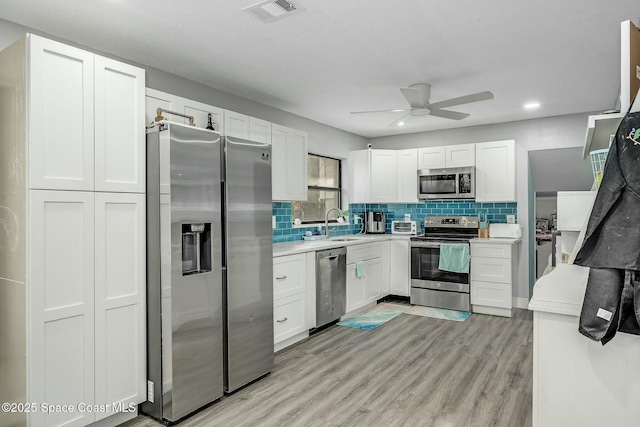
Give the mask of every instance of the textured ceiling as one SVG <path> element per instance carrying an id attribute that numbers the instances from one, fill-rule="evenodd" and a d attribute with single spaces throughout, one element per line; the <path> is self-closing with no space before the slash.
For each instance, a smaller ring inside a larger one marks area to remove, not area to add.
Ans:
<path id="1" fill-rule="evenodd" d="M 640 3 L 633 1 L 576 0 L 524 2 L 508 0 L 473 0 L 447 1 L 406 0 L 396 1 L 368 0 L 331 1 L 293 0 L 304 11 L 266 25 L 242 10 L 257 0 L 193 0 L 186 2 L 163 0 L 0 0 L 0 18 L 195 80 L 220 89 L 351 132 L 368 137 L 477 125 L 608 109 L 613 108 L 620 89 L 620 22 L 630 19 L 637 24 L 640 13 Z M 432 83 L 432 102 L 490 89 L 496 99 L 450 109 L 472 114 L 467 119 L 456 121 L 433 117 L 412 118 L 402 127 L 385 127 L 402 113 L 387 113 L 352 116 L 349 111 L 399 109 L 408 106 L 398 88 L 420 82 Z M 521 105 L 534 99 L 541 103 L 539 110 L 525 111 Z"/>

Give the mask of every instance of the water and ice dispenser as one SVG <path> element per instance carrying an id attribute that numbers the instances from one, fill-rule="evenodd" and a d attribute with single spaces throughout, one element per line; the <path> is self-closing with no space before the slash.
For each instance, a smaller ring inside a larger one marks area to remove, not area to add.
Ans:
<path id="1" fill-rule="evenodd" d="M 211 272 L 211 223 L 199 223 L 197 224 L 182 224 L 182 276 Z"/>

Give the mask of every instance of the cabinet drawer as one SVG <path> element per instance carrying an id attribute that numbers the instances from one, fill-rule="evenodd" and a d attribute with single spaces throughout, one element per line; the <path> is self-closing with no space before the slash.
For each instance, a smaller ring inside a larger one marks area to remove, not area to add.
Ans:
<path id="1" fill-rule="evenodd" d="M 478 281 L 506 283 L 511 283 L 512 280 L 511 259 L 472 257 L 471 259 L 471 282 Z"/>
<path id="2" fill-rule="evenodd" d="M 476 257 L 499 258 L 511 258 L 511 244 L 491 243 L 474 243 L 472 242 L 470 246 L 470 251 L 471 257 L 478 256 Z"/>
<path id="3" fill-rule="evenodd" d="M 471 293 L 470 297 L 472 305 L 480 305 L 492 307 L 508 308 L 512 308 L 512 291 L 511 284 L 499 283 L 494 283 L 478 281 L 472 281 L 471 286 Z"/>
<path id="4" fill-rule="evenodd" d="M 357 245 L 347 246 L 347 264 L 354 263 L 358 261 L 362 261 L 375 258 L 381 258 L 381 244 L 378 242 L 375 243 L 370 243 Z"/>
<path id="5" fill-rule="evenodd" d="M 277 343 L 291 337 L 303 332 L 307 330 L 306 323 L 306 293 L 303 293 L 277 300 L 274 304 L 274 342 Z"/>
<path id="6" fill-rule="evenodd" d="M 274 300 L 307 291 L 306 290 L 306 254 L 298 254 L 294 255 L 273 258 L 273 288 Z"/>

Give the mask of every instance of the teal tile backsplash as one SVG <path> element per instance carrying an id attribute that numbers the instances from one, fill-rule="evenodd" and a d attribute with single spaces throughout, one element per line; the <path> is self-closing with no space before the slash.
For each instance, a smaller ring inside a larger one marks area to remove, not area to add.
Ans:
<path id="1" fill-rule="evenodd" d="M 476 216 L 480 210 L 487 210 L 490 223 L 506 223 L 506 215 L 516 215 L 517 222 L 517 203 L 477 203 L 473 201 L 455 200 L 438 200 L 419 203 L 377 204 L 349 204 L 350 219 L 353 223 L 353 215 L 359 215 L 361 219 L 366 211 L 384 211 L 386 216 L 386 232 L 390 233 L 391 221 L 404 218 L 404 214 L 410 214 L 412 220 L 419 220 L 421 225 L 425 215 L 459 215 Z M 276 227 L 273 231 L 273 243 L 301 240 L 306 231 L 317 232 L 317 227 L 307 227 L 293 228 L 291 217 L 291 202 L 273 202 L 273 213 L 276 217 Z M 361 225 L 350 224 L 332 227 L 331 236 L 356 234 L 361 231 Z"/>

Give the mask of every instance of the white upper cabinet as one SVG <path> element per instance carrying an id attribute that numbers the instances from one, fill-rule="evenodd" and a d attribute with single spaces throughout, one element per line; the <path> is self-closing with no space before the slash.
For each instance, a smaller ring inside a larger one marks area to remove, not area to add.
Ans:
<path id="1" fill-rule="evenodd" d="M 418 151 L 418 169 L 436 169 L 458 167 L 469 167 L 475 165 L 475 144 L 461 144 L 459 145 L 419 148 Z"/>
<path id="2" fill-rule="evenodd" d="M 397 202 L 418 203 L 417 192 L 418 192 L 417 183 L 418 150 L 416 149 L 397 150 L 397 175 L 398 179 Z"/>
<path id="3" fill-rule="evenodd" d="M 29 187 L 35 189 L 85 190 L 90 191 L 94 189 L 94 55 L 88 52 L 37 36 L 30 34 L 29 39 L 29 115 Z"/>
<path id="4" fill-rule="evenodd" d="M 250 139 L 251 134 L 250 129 L 250 116 L 228 110 L 224 110 L 224 135 L 234 137 L 245 139 Z"/>
<path id="5" fill-rule="evenodd" d="M 99 56 L 95 57 L 95 191 L 144 193 L 146 176 L 145 139 L 145 102 L 144 91 L 145 73 L 143 69 Z"/>
<path id="6" fill-rule="evenodd" d="M 288 201 L 295 200 L 307 200 L 307 171 L 308 137 L 307 133 L 272 123 L 272 199 Z"/>
<path id="7" fill-rule="evenodd" d="M 211 114 L 211 118 L 213 130 L 223 133 L 224 125 L 224 111 L 223 109 L 206 104 L 179 97 L 177 98 L 178 106 L 177 112 L 194 117 L 194 123 L 197 128 L 208 128 L 209 114 Z M 171 120 L 181 123 L 189 124 L 189 120 L 181 117 L 176 117 L 171 119 Z"/>
<path id="8" fill-rule="evenodd" d="M 264 120 L 253 117 L 250 117 L 249 124 L 250 122 L 250 140 L 265 143 L 271 145 L 272 123 Z"/>
<path id="9" fill-rule="evenodd" d="M 445 167 L 468 167 L 475 166 L 475 150 L 476 144 L 462 144 L 458 145 L 445 146 Z"/>
<path id="10" fill-rule="evenodd" d="M 418 169 L 427 169 L 444 168 L 446 160 L 446 151 L 444 146 L 439 147 L 434 147 L 418 148 Z"/>
<path id="11" fill-rule="evenodd" d="M 389 202 L 396 201 L 398 196 L 397 150 L 371 150 L 370 183 L 370 202 Z"/>
<path id="12" fill-rule="evenodd" d="M 516 201 L 515 149 L 515 140 L 507 140 L 501 141 L 481 143 L 476 144 L 476 202 L 511 202 Z"/>
<path id="13" fill-rule="evenodd" d="M 145 192 L 145 133 L 144 70 L 30 34 L 29 94 L 29 189 L 134 192 Z"/>
<path id="14" fill-rule="evenodd" d="M 146 88 L 145 93 L 145 121 L 146 125 L 152 124 L 157 116 L 157 109 L 160 108 L 171 111 L 178 111 L 178 96 L 173 95 L 149 88 Z M 165 116 L 170 120 L 175 120 L 170 114 Z M 174 118 L 178 120 L 178 117 Z"/>

